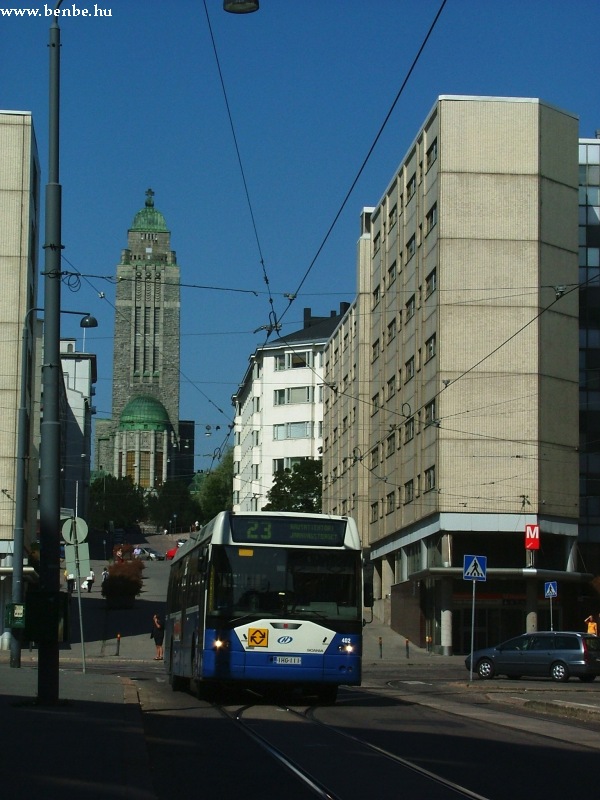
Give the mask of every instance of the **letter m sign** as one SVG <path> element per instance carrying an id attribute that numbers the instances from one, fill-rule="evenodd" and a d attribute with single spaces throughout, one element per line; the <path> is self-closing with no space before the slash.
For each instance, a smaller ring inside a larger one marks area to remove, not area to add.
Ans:
<path id="1" fill-rule="evenodd" d="M 540 530 L 538 524 L 527 524 L 525 531 L 525 550 L 539 550 L 540 546 Z"/>

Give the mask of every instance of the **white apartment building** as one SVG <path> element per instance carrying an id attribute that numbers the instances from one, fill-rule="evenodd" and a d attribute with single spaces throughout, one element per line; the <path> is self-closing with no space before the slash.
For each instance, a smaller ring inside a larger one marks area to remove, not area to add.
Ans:
<path id="1" fill-rule="evenodd" d="M 238 512 L 260 510 L 268 501 L 267 495 L 272 486 L 275 473 L 286 468 L 290 469 L 301 460 L 320 458 L 322 450 L 323 390 L 323 349 L 332 331 L 347 308 L 343 303 L 339 316 L 333 310 L 329 317 L 313 317 L 310 309 L 304 309 L 304 324 L 301 330 L 259 347 L 251 357 L 248 369 L 232 401 L 235 408 L 234 482 L 233 510 Z"/>
<path id="2" fill-rule="evenodd" d="M 478 588 L 476 646 L 549 624 L 544 581 L 557 581 L 561 589 L 554 619 L 568 623 L 568 609 L 586 575 L 577 572 L 578 474 L 577 118 L 537 99 L 442 96 L 438 99 L 377 205 L 361 215 L 357 300 L 332 337 L 325 350 L 325 385 L 345 387 L 325 397 L 323 470 L 325 511 L 345 510 L 363 522 L 363 540 L 374 564 L 375 615 L 421 647 L 429 641 L 442 653 L 467 652 L 471 628 L 471 582 L 463 578 L 465 556 L 480 555 L 487 557 L 487 581 Z M 525 550 L 526 525 L 539 526 L 541 550 Z M 341 357 L 355 330 L 355 362 Z"/>
<path id="3" fill-rule="evenodd" d="M 63 421 L 62 498 L 62 505 L 87 520 L 90 481 L 92 417 L 96 410 L 92 403 L 97 377 L 96 358 L 95 354 L 78 351 L 76 339 L 65 339 L 60 342 L 61 361 L 66 398 L 66 417 Z"/>

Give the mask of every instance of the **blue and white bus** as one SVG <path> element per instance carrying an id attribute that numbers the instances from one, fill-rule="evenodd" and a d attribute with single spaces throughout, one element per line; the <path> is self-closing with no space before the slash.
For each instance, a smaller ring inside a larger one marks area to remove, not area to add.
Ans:
<path id="1" fill-rule="evenodd" d="M 323 702 L 335 702 L 339 685 L 360 685 L 361 675 L 363 591 L 361 545 L 356 523 L 348 517 L 315 514 L 272 512 L 220 513 L 179 549 L 171 565 L 165 622 L 165 660 L 172 688 L 177 689 L 190 681 L 294 686 L 317 696 Z"/>

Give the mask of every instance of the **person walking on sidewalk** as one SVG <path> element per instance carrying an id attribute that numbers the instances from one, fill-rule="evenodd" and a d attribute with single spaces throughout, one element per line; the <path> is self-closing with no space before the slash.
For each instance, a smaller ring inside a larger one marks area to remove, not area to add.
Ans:
<path id="1" fill-rule="evenodd" d="M 86 579 L 88 593 L 90 593 L 92 589 L 93 584 L 95 580 L 95 574 L 92 568 L 90 571 Z"/>
<path id="2" fill-rule="evenodd" d="M 156 614 L 154 614 L 153 619 L 152 630 L 150 636 L 154 640 L 156 648 L 156 655 L 153 659 L 159 661 L 163 659 L 163 651 L 164 629 L 162 619 Z"/>

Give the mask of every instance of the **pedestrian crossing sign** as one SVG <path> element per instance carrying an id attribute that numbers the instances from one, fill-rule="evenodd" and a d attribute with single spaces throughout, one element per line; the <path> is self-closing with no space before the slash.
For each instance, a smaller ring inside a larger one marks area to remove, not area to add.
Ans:
<path id="1" fill-rule="evenodd" d="M 486 581 L 487 563 L 487 557 L 478 555 L 465 555 L 463 558 L 463 580 Z"/>

